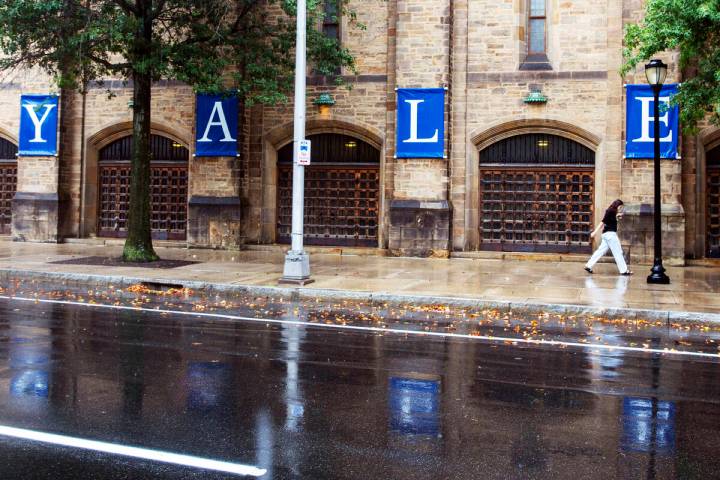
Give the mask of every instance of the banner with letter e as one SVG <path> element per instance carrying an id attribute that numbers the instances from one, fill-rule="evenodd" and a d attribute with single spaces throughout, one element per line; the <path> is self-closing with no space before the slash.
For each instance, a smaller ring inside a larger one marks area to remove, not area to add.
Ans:
<path id="1" fill-rule="evenodd" d="M 397 131 L 396 158 L 445 158 L 444 137 L 445 88 L 432 88 L 420 89 L 408 88 L 406 89 L 397 89 Z"/>
<path id="2" fill-rule="evenodd" d="M 51 156 L 57 154 L 58 105 L 58 95 L 31 95 L 21 95 L 21 102 L 19 144 L 18 156 Z"/>
<path id="3" fill-rule="evenodd" d="M 626 85 L 626 141 L 625 158 L 638 159 L 654 159 L 654 97 L 651 85 L 641 84 L 639 85 Z M 659 116 L 660 134 L 660 158 L 673 159 L 678 158 L 679 119 L 679 109 L 677 105 L 668 107 L 671 97 L 677 93 L 678 84 L 667 84 L 662 87 L 659 97 L 661 103 Z"/>
<path id="4" fill-rule="evenodd" d="M 238 98 L 233 95 L 222 95 L 196 94 L 196 142 L 195 155 L 199 157 L 232 156 L 237 156 L 238 118 Z"/>

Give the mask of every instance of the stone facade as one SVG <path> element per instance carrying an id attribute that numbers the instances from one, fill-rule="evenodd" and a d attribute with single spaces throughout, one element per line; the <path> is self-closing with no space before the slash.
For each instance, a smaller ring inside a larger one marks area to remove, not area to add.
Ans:
<path id="1" fill-rule="evenodd" d="M 527 50 L 527 0 L 355 0 L 359 21 L 368 26 L 366 30 L 353 29 L 343 18 L 341 41 L 357 55 L 358 75 L 350 78 L 354 88 L 336 87 L 324 78 L 308 75 L 307 135 L 330 133 L 350 135 L 371 145 L 380 152 L 380 190 L 377 246 L 399 255 L 443 255 L 480 248 L 480 190 L 479 150 L 503 138 L 521 133 L 547 133 L 571 139 L 595 151 L 594 222 L 613 199 L 622 197 L 629 207 L 622 233 L 634 259 L 648 260 L 653 241 L 646 206 L 653 203 L 652 161 L 623 159 L 625 97 L 623 83 L 644 83 L 642 71 L 623 80 L 618 73 L 622 60 L 623 25 L 642 18 L 642 0 L 546 0 L 547 71 L 522 70 Z M 189 87 L 172 82 L 160 82 L 153 91 L 153 131 L 190 148 L 187 245 L 214 248 L 240 248 L 243 243 L 274 243 L 278 218 L 277 151 L 292 140 L 292 102 L 274 107 L 253 106 L 242 113 L 241 153 L 238 158 L 194 158 L 194 94 Z M 94 85 L 85 96 L 64 91 L 61 118 L 61 154 L 57 160 L 20 158 L 14 236 L 18 240 L 50 241 L 98 234 L 98 155 L 102 147 L 130 132 L 129 86 L 111 78 L 104 86 Z M 704 153 L 720 142 L 720 131 L 706 124 L 698 136 L 682 138 L 682 161 L 663 160 L 663 204 L 666 254 L 676 263 L 706 255 Z M 396 87 L 446 87 L 445 127 L 447 159 L 395 159 Z M 17 142 L 19 94 L 51 91 L 51 82 L 35 72 L 27 72 L 2 85 L 0 92 L 0 135 Z M 323 113 L 312 103 L 320 93 L 331 93 L 336 104 Z M 541 91 L 549 100 L 544 104 L 527 104 L 522 100 L 532 91 Z M 682 73 L 673 69 L 668 80 L 681 81 Z M 662 59 L 676 66 L 676 56 L 668 53 Z"/>

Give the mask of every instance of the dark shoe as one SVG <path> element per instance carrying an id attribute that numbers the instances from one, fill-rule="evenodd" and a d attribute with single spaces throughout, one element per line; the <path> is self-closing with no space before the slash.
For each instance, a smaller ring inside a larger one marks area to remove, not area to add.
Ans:
<path id="1" fill-rule="evenodd" d="M 626 276 L 630 276 L 633 275 L 634 272 L 633 272 L 629 270 L 625 272 L 620 275 Z"/>
<path id="2" fill-rule="evenodd" d="M 585 268 L 584 266 L 584 270 L 590 274 L 593 274 L 593 270 L 590 268 L 586 266 Z"/>

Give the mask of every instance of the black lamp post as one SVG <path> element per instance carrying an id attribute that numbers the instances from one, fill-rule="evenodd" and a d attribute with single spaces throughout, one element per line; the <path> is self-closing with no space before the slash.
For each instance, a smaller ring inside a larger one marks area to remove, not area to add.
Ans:
<path id="1" fill-rule="evenodd" d="M 652 88 L 654 96 L 654 204 L 654 263 L 650 274 L 647 278 L 647 283 L 654 284 L 670 284 L 670 279 L 666 274 L 662 262 L 662 239 L 661 216 L 661 187 L 660 151 L 659 96 L 667 74 L 667 65 L 660 60 L 654 59 L 649 62 L 645 67 L 645 72 L 648 82 Z"/>

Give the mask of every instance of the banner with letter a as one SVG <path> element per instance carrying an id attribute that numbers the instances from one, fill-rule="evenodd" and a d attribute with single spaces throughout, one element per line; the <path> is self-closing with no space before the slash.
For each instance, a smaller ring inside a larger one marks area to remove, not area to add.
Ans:
<path id="1" fill-rule="evenodd" d="M 654 98 L 652 88 L 648 85 L 641 84 L 639 85 L 626 85 L 626 146 L 625 157 L 636 159 L 654 159 Z M 659 116 L 660 132 L 660 158 L 673 159 L 678 158 L 679 119 L 679 109 L 677 105 L 668 108 L 671 97 L 677 93 L 677 84 L 667 84 L 662 87 L 659 98 L 661 103 Z"/>
<path id="2" fill-rule="evenodd" d="M 397 133 L 396 158 L 445 158 L 444 135 L 444 124 L 445 90 L 441 88 L 413 89 L 397 89 Z"/>
<path id="3" fill-rule="evenodd" d="M 58 105 L 58 97 L 54 95 L 21 95 L 21 108 L 18 156 L 51 156 L 57 154 Z"/>
<path id="4" fill-rule="evenodd" d="M 236 96 L 198 94 L 196 98 L 196 142 L 195 155 L 199 157 L 222 156 L 237 156 L 238 120 L 238 100 Z"/>

